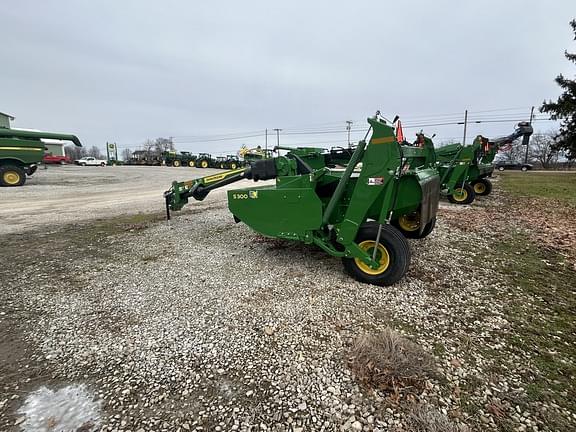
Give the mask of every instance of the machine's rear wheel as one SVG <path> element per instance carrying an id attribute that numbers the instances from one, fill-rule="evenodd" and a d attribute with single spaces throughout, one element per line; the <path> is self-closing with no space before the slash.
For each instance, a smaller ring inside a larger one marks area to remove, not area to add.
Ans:
<path id="1" fill-rule="evenodd" d="M 174 168 L 175 167 L 179 167 L 181 166 L 181 162 L 178 160 L 174 160 L 172 164 Z"/>
<path id="2" fill-rule="evenodd" d="M 383 286 L 392 285 L 404 276 L 408 269 L 410 262 L 410 249 L 406 240 L 398 230 L 390 225 L 382 225 L 381 236 L 377 245 L 376 240 L 378 232 L 378 223 L 365 223 L 359 230 L 356 239 L 358 246 L 369 254 L 373 254 L 376 247 L 376 259 L 381 265 L 375 270 L 357 258 L 342 258 L 343 264 L 346 272 L 360 282 Z"/>
<path id="3" fill-rule="evenodd" d="M 231 169 L 234 170 L 238 167 L 237 166 L 236 163 L 232 163 L 230 166 Z"/>
<path id="4" fill-rule="evenodd" d="M 24 170 L 20 167 L 13 165 L 5 165 L 0 167 L 0 185 L 9 187 L 22 186 L 25 182 L 26 178 L 26 174 Z"/>
<path id="5" fill-rule="evenodd" d="M 411 213 L 400 216 L 397 220 L 393 221 L 393 225 L 407 238 L 417 239 L 421 239 L 427 237 L 433 230 L 435 226 L 436 221 L 435 217 L 427 223 L 421 233 L 420 230 L 420 212 L 413 212 Z"/>
<path id="6" fill-rule="evenodd" d="M 189 167 L 193 167 L 195 166 L 195 162 L 192 160 L 188 162 Z"/>
<path id="7" fill-rule="evenodd" d="M 448 200 L 452 203 L 464 205 L 465 204 L 469 204 L 473 202 L 475 198 L 475 194 L 474 190 L 471 185 L 465 182 L 464 187 L 455 188 L 453 193 L 448 196 Z"/>
<path id="8" fill-rule="evenodd" d="M 208 161 L 204 160 L 202 160 L 200 164 L 201 167 L 203 168 L 207 168 L 209 164 L 208 165 Z"/>
<path id="9" fill-rule="evenodd" d="M 485 196 L 490 194 L 492 190 L 492 183 L 487 179 L 482 178 L 478 180 L 472 184 L 474 191 L 476 195 Z"/>

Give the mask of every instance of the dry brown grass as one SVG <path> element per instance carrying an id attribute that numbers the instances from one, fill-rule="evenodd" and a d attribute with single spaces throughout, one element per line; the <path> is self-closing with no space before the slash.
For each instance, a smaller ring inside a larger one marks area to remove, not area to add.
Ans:
<path id="1" fill-rule="evenodd" d="M 395 393 L 406 390 L 421 390 L 427 378 L 433 374 L 434 364 L 432 357 L 426 353 L 417 345 L 388 328 L 380 333 L 373 335 L 362 335 L 355 340 L 349 352 L 348 359 L 348 364 L 355 376 L 362 384 L 377 389 L 391 391 Z"/>
<path id="2" fill-rule="evenodd" d="M 407 432 L 467 432 L 471 430 L 468 427 L 460 424 L 457 424 L 452 421 L 445 415 L 436 409 L 428 406 L 420 405 L 415 405 L 406 418 L 406 422 Z"/>

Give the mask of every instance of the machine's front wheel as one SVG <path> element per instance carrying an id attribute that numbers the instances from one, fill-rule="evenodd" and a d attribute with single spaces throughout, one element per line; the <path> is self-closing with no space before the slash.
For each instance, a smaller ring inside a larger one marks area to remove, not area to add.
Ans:
<path id="1" fill-rule="evenodd" d="M 195 163 L 192 159 L 191 162 L 190 160 L 188 164 L 189 166 L 190 167 L 194 167 L 195 165 Z"/>
<path id="2" fill-rule="evenodd" d="M 175 167 L 179 167 L 181 166 L 181 162 L 179 160 L 175 160 L 172 162 L 172 166 Z"/>
<path id="3" fill-rule="evenodd" d="M 492 183 L 487 179 L 482 178 L 478 180 L 472 184 L 474 191 L 476 195 L 485 196 L 490 194 L 492 190 Z"/>
<path id="4" fill-rule="evenodd" d="M 448 196 L 448 200 L 452 203 L 465 205 L 463 204 L 470 204 L 474 201 L 475 197 L 475 193 L 473 188 L 470 184 L 466 183 L 461 187 L 455 188 L 452 194 Z"/>
<path id="5" fill-rule="evenodd" d="M 234 170 L 238 167 L 237 166 L 236 163 L 232 163 L 230 166 L 231 169 Z"/>
<path id="6" fill-rule="evenodd" d="M 207 168 L 209 164 L 208 165 L 208 161 L 204 160 L 202 162 L 201 160 L 200 166 L 203 168 Z"/>
<path id="7" fill-rule="evenodd" d="M 26 179 L 26 173 L 21 167 L 13 165 L 5 165 L 0 167 L 0 185 L 10 187 L 21 186 L 25 183 Z"/>
<path id="8" fill-rule="evenodd" d="M 392 285 L 404 276 L 408 269 L 411 255 L 409 246 L 406 240 L 398 230 L 390 225 L 383 225 L 378 244 L 376 244 L 376 240 L 378 233 L 378 223 L 368 223 L 361 226 L 356 237 L 356 242 L 360 248 L 372 256 L 376 248 L 376 260 L 381 265 L 375 270 L 358 258 L 342 258 L 343 264 L 346 272 L 360 282 L 383 286 Z"/>

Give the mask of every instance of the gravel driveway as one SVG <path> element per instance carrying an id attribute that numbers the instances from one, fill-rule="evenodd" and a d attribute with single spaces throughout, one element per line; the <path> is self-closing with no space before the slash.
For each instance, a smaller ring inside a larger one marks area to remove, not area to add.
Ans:
<path id="1" fill-rule="evenodd" d="M 169 188 L 172 181 L 176 180 L 181 181 L 216 173 L 223 170 L 192 168 L 121 166 L 97 167 L 83 167 L 72 165 L 49 165 L 47 169 L 41 167 L 33 176 L 28 178 L 25 186 L 14 188 L 0 188 L 0 234 L 24 232 L 28 230 L 69 223 L 141 212 L 163 212 L 162 192 Z"/>
<path id="2" fill-rule="evenodd" d="M 465 221 L 502 211 L 498 194 L 470 207 L 442 206 L 438 227 L 428 239 L 410 242 L 414 257 L 408 276 L 395 286 L 383 288 L 358 283 L 345 275 L 339 261 L 314 248 L 295 243 L 265 239 L 233 221 L 222 195 L 212 195 L 203 202 L 190 205 L 171 221 L 134 222 L 129 219 L 51 228 L 53 232 L 33 234 L 37 259 L 13 243 L 30 238 L 28 233 L 1 237 L 4 263 L 9 256 L 19 271 L 4 267 L 0 273 L 4 287 L 0 312 L 4 376 L 0 398 L 0 430 L 41 430 L 35 424 L 57 426 L 60 419 L 52 415 L 33 423 L 26 408 L 32 391 L 69 391 L 69 386 L 80 386 L 77 394 L 89 393 L 91 413 L 99 406 L 99 414 L 86 419 L 77 431 L 100 430 L 111 431 L 266 430 L 288 431 L 337 430 L 571 430 L 576 424 L 574 412 L 557 397 L 547 402 L 530 399 L 527 388 L 537 370 L 532 360 L 535 347 L 511 343 L 512 323 L 506 309 L 521 289 L 492 267 L 477 264 L 495 253 L 487 232 L 457 227 L 450 221 Z M 407 336 L 434 357 L 438 373 L 428 378 L 425 390 L 399 400 L 399 394 L 367 388 L 358 382 L 347 367 L 347 350 L 354 338 L 367 333 L 371 334 L 390 327 Z M 425 406 L 430 414 L 432 429 L 410 428 L 413 408 Z M 166 188 L 166 183 L 158 182 L 158 192 Z"/>

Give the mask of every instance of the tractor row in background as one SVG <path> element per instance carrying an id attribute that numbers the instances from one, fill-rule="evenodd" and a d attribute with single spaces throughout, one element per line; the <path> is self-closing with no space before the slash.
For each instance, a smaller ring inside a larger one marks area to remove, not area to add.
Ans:
<path id="1" fill-rule="evenodd" d="M 247 162 L 246 167 L 183 182 L 175 181 L 164 195 L 168 220 L 171 210 L 179 210 L 192 198 L 201 201 L 213 190 L 243 180 L 269 180 L 275 183 L 261 186 L 248 185 L 227 191 L 228 207 L 236 223 L 243 223 L 264 236 L 316 245 L 330 255 L 341 258 L 345 271 L 359 281 L 376 285 L 391 285 L 401 279 L 409 268 L 411 253 L 406 238 L 422 239 L 434 231 L 439 200 L 442 195 L 457 204 L 471 203 L 476 195 L 490 194 L 491 184 L 487 178 L 493 171 L 492 161 L 499 147 L 520 137 L 527 144 L 533 128 L 527 123 L 520 123 L 512 135 L 492 140 L 479 135 L 470 146 L 456 145 L 435 150 L 432 139 L 420 133 L 414 143 L 407 143 L 395 127 L 378 113 L 367 120 L 370 127 L 364 139 L 349 148 L 338 148 L 276 147 L 273 158 L 264 152 L 246 157 L 247 151 L 243 156 Z"/>
<path id="2" fill-rule="evenodd" d="M 186 151 L 177 152 L 175 151 L 165 151 L 162 156 L 165 165 L 169 166 L 178 167 L 184 166 L 185 167 L 211 168 L 230 169 L 234 170 L 239 167 L 244 166 L 244 162 L 237 155 L 232 155 L 213 157 L 207 153 L 200 153 L 196 155 Z"/>

